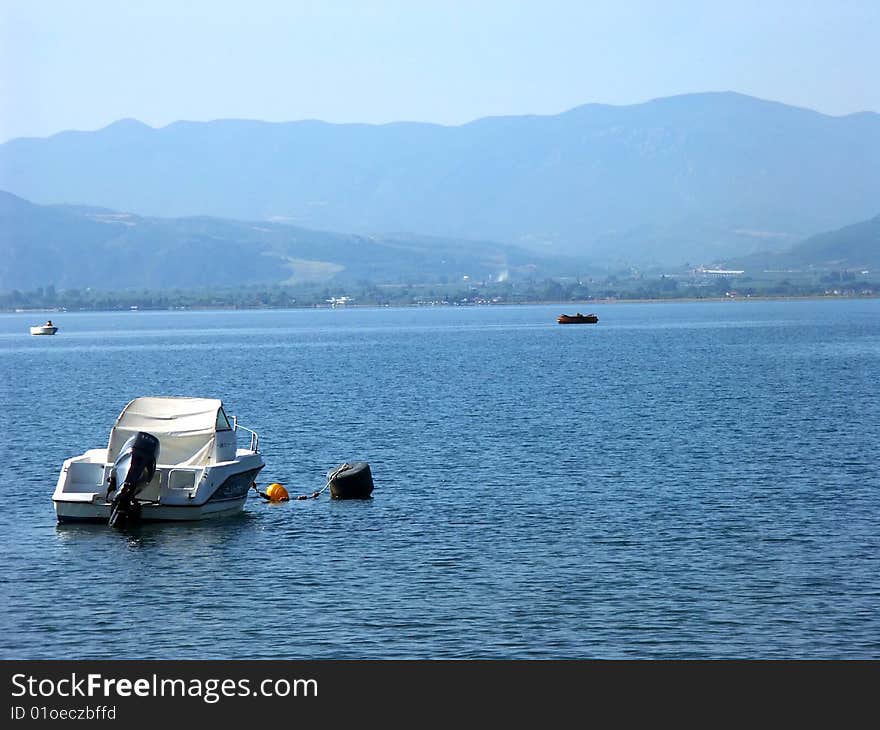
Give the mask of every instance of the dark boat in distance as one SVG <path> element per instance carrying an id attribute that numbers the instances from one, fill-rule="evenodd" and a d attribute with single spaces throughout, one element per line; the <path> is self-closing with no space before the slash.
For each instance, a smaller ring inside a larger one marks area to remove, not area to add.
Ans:
<path id="1" fill-rule="evenodd" d="M 573 315 L 561 314 L 557 320 L 559 324 L 598 323 L 598 315 L 591 313 L 586 315 L 579 313 Z"/>

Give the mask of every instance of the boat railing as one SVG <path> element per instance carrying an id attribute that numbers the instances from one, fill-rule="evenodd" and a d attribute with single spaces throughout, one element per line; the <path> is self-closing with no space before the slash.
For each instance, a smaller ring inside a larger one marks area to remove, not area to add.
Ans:
<path id="1" fill-rule="evenodd" d="M 259 452 L 259 435 L 254 431 L 239 424 L 236 416 L 233 416 L 233 430 L 237 432 L 240 429 L 250 434 L 250 445 L 249 450 L 255 452 Z"/>

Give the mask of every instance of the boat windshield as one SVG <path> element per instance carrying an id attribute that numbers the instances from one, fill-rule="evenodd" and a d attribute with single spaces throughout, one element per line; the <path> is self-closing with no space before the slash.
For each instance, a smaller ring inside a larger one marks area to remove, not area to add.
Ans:
<path id="1" fill-rule="evenodd" d="M 217 415 L 216 426 L 216 431 L 225 431 L 232 430 L 230 423 L 222 407 L 218 409 Z"/>

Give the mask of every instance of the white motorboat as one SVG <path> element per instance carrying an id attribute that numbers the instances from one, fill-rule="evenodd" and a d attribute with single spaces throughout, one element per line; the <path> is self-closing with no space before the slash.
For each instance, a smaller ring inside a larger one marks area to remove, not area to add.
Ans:
<path id="1" fill-rule="evenodd" d="M 58 327 L 54 325 L 51 320 L 48 320 L 46 324 L 42 325 L 30 326 L 30 335 L 53 335 L 58 331 Z"/>
<path id="2" fill-rule="evenodd" d="M 53 496 L 58 521 L 104 521 L 116 524 L 141 520 L 198 520 L 239 512 L 243 507 L 254 479 L 265 465 L 259 450 L 259 435 L 227 417 L 221 401 L 216 399 L 181 397 L 140 397 L 128 403 L 112 428 L 107 448 L 91 449 L 81 455 L 65 460 Z M 248 448 L 238 448 L 237 433 L 245 431 L 249 438 Z"/>

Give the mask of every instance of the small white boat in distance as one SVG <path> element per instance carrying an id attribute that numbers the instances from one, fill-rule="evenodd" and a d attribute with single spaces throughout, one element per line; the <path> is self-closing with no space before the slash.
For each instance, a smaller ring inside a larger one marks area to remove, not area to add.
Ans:
<path id="1" fill-rule="evenodd" d="M 91 449 L 81 455 L 65 460 L 53 496 L 58 521 L 95 521 L 116 524 L 139 521 L 198 520 L 235 513 L 243 508 L 252 483 L 265 464 L 259 451 L 259 438 L 256 433 L 238 424 L 236 417 L 229 420 L 219 399 L 179 397 L 140 397 L 128 403 L 111 429 L 108 448 Z M 246 432 L 250 441 L 247 448 L 238 448 L 237 435 L 240 430 Z"/>
<path id="2" fill-rule="evenodd" d="M 58 329 L 49 319 L 45 325 L 30 326 L 30 335 L 54 335 Z"/>

